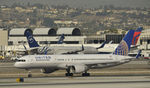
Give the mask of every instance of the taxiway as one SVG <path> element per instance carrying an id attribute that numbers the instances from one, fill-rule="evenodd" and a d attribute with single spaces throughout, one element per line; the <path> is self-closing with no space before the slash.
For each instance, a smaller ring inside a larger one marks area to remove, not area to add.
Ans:
<path id="1" fill-rule="evenodd" d="M 150 86 L 150 77 L 148 76 L 109 76 L 105 77 L 99 76 L 91 77 L 51 77 L 33 78 L 24 78 L 24 82 L 20 83 L 18 83 L 16 82 L 16 78 L 10 78 L 0 79 L 0 88 L 9 88 L 7 87 L 16 88 L 55 88 L 53 87 L 58 88 L 93 88 L 91 87 L 96 88 L 149 88 Z"/>

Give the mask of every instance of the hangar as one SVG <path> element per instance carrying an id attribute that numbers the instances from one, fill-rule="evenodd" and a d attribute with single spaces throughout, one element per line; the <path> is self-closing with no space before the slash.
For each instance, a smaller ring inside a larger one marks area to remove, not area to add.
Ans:
<path id="1" fill-rule="evenodd" d="M 56 36 L 56 29 L 52 28 L 35 28 L 33 32 L 33 35 L 36 36 Z"/>
<path id="2" fill-rule="evenodd" d="M 31 31 L 32 34 L 39 44 L 56 44 L 58 40 L 58 37 L 62 35 L 60 34 L 64 34 L 65 36 L 64 43 L 71 44 L 83 44 L 84 42 L 84 38 L 85 40 L 86 36 L 82 36 L 81 33 L 80 29 L 78 28 L 61 28 L 57 29 L 51 28 L 37 28 L 33 29 L 27 28 L 13 28 L 15 29 L 11 29 L 9 32 L 9 37 L 8 44 L 11 45 L 15 45 L 23 43 L 27 44 L 25 43 L 27 43 L 26 40 L 27 42 L 25 35 L 24 37 L 24 32 L 28 30 Z"/>
<path id="3" fill-rule="evenodd" d="M 63 34 L 67 36 L 81 36 L 81 32 L 79 28 L 59 28 L 57 31 L 57 35 L 59 35 Z"/>

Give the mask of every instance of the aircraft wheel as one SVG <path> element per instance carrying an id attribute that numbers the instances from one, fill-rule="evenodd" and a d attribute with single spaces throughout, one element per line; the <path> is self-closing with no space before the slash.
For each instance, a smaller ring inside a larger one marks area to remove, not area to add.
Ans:
<path id="1" fill-rule="evenodd" d="M 73 76 L 73 73 L 70 73 L 70 76 Z"/>
<path id="2" fill-rule="evenodd" d="M 90 73 L 82 73 L 83 78 L 85 76 L 90 76 Z"/>
<path id="3" fill-rule="evenodd" d="M 73 73 L 66 73 L 65 75 L 68 77 L 69 76 L 73 76 Z"/>
<path id="4" fill-rule="evenodd" d="M 29 79 L 31 76 L 32 78 L 32 74 L 28 74 Z"/>

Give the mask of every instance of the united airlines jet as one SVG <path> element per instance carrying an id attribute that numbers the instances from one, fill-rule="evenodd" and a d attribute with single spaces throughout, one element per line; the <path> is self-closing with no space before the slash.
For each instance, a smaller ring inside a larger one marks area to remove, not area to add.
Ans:
<path id="1" fill-rule="evenodd" d="M 79 52 L 83 51 L 85 53 L 96 53 L 99 51 L 97 50 L 104 47 L 106 42 L 103 43 L 100 47 L 96 48 L 88 46 L 84 47 L 84 51 L 83 48 L 83 46 L 62 46 L 64 45 L 53 46 L 47 47 L 49 46 L 40 46 L 34 38 L 32 34 L 31 35 L 30 31 L 26 30 L 25 33 L 26 38 L 27 38 L 31 53 L 36 54 L 77 54 Z M 60 38 L 59 39 L 59 40 L 57 44 L 62 44 L 65 37 L 64 38 L 64 34 L 62 34 Z"/>
<path id="2" fill-rule="evenodd" d="M 133 30 L 129 30 L 129 31 L 125 36 L 113 53 L 109 54 L 75 54 L 57 55 L 30 55 L 24 56 L 18 59 L 18 61 L 13 65 L 16 67 L 22 69 L 28 69 L 26 70 L 33 69 L 42 69 L 43 71 L 43 73 L 51 73 L 57 70 L 61 69 L 65 69 L 67 71 L 66 76 L 73 76 L 73 74 L 82 73 L 82 76 L 90 76 L 90 73 L 87 73 L 88 70 L 91 69 L 98 64 L 115 63 L 120 63 L 129 62 L 133 57 L 128 56 L 128 52 L 130 51 L 130 47 L 132 43 L 132 41 L 133 35 L 135 31 Z"/>
<path id="3" fill-rule="evenodd" d="M 131 50 L 138 49 L 136 48 L 140 45 L 137 45 L 137 42 L 140 36 L 141 32 L 143 29 L 143 27 L 138 27 L 135 31 L 133 37 L 131 46 Z M 114 51 L 115 49 L 118 45 L 119 44 L 115 44 L 111 45 L 113 44 L 107 44 L 109 45 L 105 45 L 105 47 L 100 49 L 98 49 L 98 52 L 101 54 L 108 54 Z M 129 54 L 132 55 L 132 53 Z"/>

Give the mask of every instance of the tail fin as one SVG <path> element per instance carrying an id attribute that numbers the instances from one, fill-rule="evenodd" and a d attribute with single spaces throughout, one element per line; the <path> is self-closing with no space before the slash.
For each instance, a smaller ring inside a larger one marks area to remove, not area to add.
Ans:
<path id="1" fill-rule="evenodd" d="M 101 45 L 102 46 L 95 48 L 98 49 L 103 48 L 105 46 L 106 42 L 105 40 Z"/>
<path id="2" fill-rule="evenodd" d="M 118 55 L 122 55 L 127 56 L 129 51 L 130 51 L 130 47 L 132 43 L 133 35 L 135 31 L 133 30 L 129 30 L 128 32 L 122 40 L 118 46 L 113 53 L 113 54 Z"/>
<path id="3" fill-rule="evenodd" d="M 62 44 L 64 39 L 65 39 L 64 34 L 62 34 L 58 42 L 56 43 L 58 44 Z"/>
<path id="4" fill-rule="evenodd" d="M 143 27 L 139 27 L 139 29 L 138 27 L 136 31 L 135 29 L 135 32 L 133 36 L 132 43 L 132 45 L 136 45 L 140 35 L 142 30 L 143 30 Z"/>
<path id="5" fill-rule="evenodd" d="M 136 59 L 138 59 L 139 58 L 142 51 L 143 50 L 139 50 L 137 56 L 136 54 Z"/>
<path id="6" fill-rule="evenodd" d="M 39 47 L 38 43 L 36 41 L 33 37 L 32 33 L 30 31 L 26 30 L 25 33 L 26 39 L 27 37 L 28 43 L 30 48 L 37 47 Z"/>

